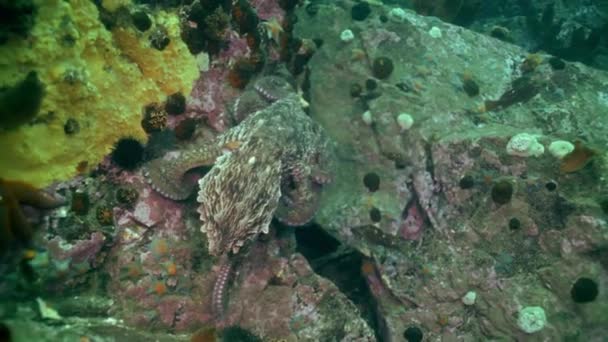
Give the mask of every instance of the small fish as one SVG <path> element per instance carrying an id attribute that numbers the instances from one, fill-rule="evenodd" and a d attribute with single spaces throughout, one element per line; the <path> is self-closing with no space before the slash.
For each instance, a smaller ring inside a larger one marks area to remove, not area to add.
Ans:
<path id="1" fill-rule="evenodd" d="M 570 173 L 578 171 L 584 168 L 593 158 L 597 152 L 594 150 L 586 146 L 580 141 L 576 141 L 574 150 L 567 155 L 562 159 L 560 167 L 560 171 L 564 173 Z"/>
<path id="2" fill-rule="evenodd" d="M 267 38 L 273 41 L 279 46 L 280 42 L 282 36 L 284 32 L 283 28 L 281 24 L 276 18 L 272 18 L 272 19 L 266 21 L 261 24 L 264 29 L 266 30 Z"/>

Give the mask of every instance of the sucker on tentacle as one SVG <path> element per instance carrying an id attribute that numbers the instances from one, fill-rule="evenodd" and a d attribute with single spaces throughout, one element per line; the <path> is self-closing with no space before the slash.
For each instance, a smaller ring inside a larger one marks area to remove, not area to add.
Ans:
<path id="1" fill-rule="evenodd" d="M 189 170 L 198 167 L 212 165 L 220 152 L 216 146 L 210 145 L 187 151 L 175 152 L 168 153 L 162 158 L 156 159 L 149 162 L 143 167 L 143 175 L 152 188 L 165 197 L 174 200 L 183 200 L 190 196 L 196 185 L 196 180 L 187 178 L 186 175 Z"/>
<path id="2" fill-rule="evenodd" d="M 220 323 L 223 319 L 225 311 L 224 305 L 226 298 L 227 287 L 232 269 L 232 266 L 230 262 L 227 257 L 223 257 L 214 286 L 212 294 L 212 311 L 216 322 Z"/>

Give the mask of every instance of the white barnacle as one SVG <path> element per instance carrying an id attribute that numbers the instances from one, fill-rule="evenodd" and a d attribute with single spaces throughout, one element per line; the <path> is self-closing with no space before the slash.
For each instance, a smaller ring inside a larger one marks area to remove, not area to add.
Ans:
<path id="1" fill-rule="evenodd" d="M 371 111 L 367 110 L 362 115 L 362 119 L 365 124 L 370 125 L 373 123 L 373 119 Z"/>
<path id="2" fill-rule="evenodd" d="M 402 113 L 397 116 L 397 122 L 401 130 L 401 132 L 408 130 L 413 126 L 414 121 L 411 115 L 407 113 Z"/>
<path id="3" fill-rule="evenodd" d="M 433 38 L 437 39 L 442 37 L 442 33 L 440 28 L 436 26 L 433 26 L 429 31 L 429 35 Z"/>
<path id="4" fill-rule="evenodd" d="M 353 32 L 349 29 L 346 29 L 342 31 L 340 35 L 340 40 L 343 42 L 347 43 L 352 41 L 355 37 Z"/>

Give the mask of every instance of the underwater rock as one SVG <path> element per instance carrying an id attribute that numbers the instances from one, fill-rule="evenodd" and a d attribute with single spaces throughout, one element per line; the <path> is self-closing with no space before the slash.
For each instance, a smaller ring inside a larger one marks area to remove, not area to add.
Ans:
<path id="1" fill-rule="evenodd" d="M 508 32 L 508 41 L 521 46 L 531 52 L 544 51 L 555 56 L 550 60 L 551 66 L 555 62 L 557 66 L 556 70 L 562 70 L 565 64 L 562 59 L 570 61 L 578 61 L 604 70 L 608 68 L 606 61 L 606 50 L 600 47 L 605 43 L 606 7 L 604 0 L 589 1 L 551 2 L 532 0 L 526 0 L 507 4 L 489 1 L 482 2 L 483 18 L 474 22 L 470 27 L 474 30 L 481 33 L 490 32 L 490 34 L 497 32 L 492 28 L 497 26 Z M 500 33 L 496 37 L 503 40 L 505 35 Z"/>
<path id="2" fill-rule="evenodd" d="M 521 48 L 403 9 L 398 20 L 388 20 L 389 7 L 369 1 L 371 12 L 364 20 L 352 20 L 352 9 L 362 1 L 314 2 L 293 9 L 299 21 L 281 26 L 300 42 L 316 42 L 318 52 L 309 56 L 296 80 L 310 106 L 305 114 L 290 79 L 287 99 L 269 89 L 276 77 L 256 77 L 257 68 L 277 56 L 259 57 L 264 44 L 246 36 L 254 31 L 225 30 L 225 48 L 209 55 L 209 68 L 199 73 L 193 92 L 188 92 L 189 52 L 175 55 L 183 46 L 175 29 L 209 22 L 177 20 L 172 13 L 190 10 L 172 1 L 140 1 L 155 24 L 164 26 L 171 39 L 162 52 L 148 45 L 150 30 L 138 32 L 130 20 L 131 7 L 121 0 L 104 2 L 126 17 L 109 27 L 114 38 L 121 37 L 121 50 L 111 46 L 108 54 L 124 50 L 132 62 L 109 65 L 90 52 L 86 62 L 102 66 L 107 79 L 130 64 L 135 79 L 109 79 L 118 101 L 96 80 L 105 103 L 124 103 L 123 93 L 146 92 L 146 96 L 133 96 L 138 105 L 103 107 L 106 112 L 134 110 L 110 126 L 140 125 L 142 107 L 181 92 L 176 116 L 168 116 L 166 133 L 154 132 L 163 148 L 147 146 L 145 167 L 138 171 L 140 157 L 127 172 L 105 159 L 86 180 L 62 183 L 59 188 L 74 200 L 83 192 L 88 201 L 79 215 L 62 207 L 42 217 L 41 234 L 32 241 L 38 249 L 24 252 L 21 269 L 0 280 L 0 292 L 32 297 L 22 290 L 36 291 L 70 323 L 70 334 L 62 324 L 32 320 L 31 303 L 0 300 L 0 315 L 15 312 L 20 320 L 2 317 L 9 330 L 22 340 L 44 340 L 37 335 L 97 339 L 100 332 L 135 340 L 167 340 L 217 337 L 226 328 L 250 339 L 249 331 L 264 340 L 362 341 L 391 340 L 598 340 L 606 335 L 605 295 L 606 195 L 606 126 L 597 116 L 608 107 L 607 75 L 574 62 L 555 69 L 548 55 L 531 56 Z M 102 116 L 95 105 L 90 113 L 77 103 L 70 113 L 49 114 L 44 106 L 57 95 L 55 85 L 67 94 L 85 87 L 92 73 L 73 66 L 57 73 L 35 68 L 42 82 L 52 89 L 43 99 L 39 118 L 14 130 L 37 134 L 53 128 L 64 138 L 67 117 L 78 120 L 81 129 L 69 141 L 98 143 L 85 134 Z M 508 155 L 507 144 L 523 130 L 538 138 L 515 146 L 523 155 L 552 141 L 580 141 L 577 153 L 566 159 L 568 168 L 548 153 L 531 158 Z M 394 61 L 389 78 L 374 78 L 370 66 L 379 55 Z M 279 1 L 261 0 L 247 3 L 272 20 Z M 337 143 L 330 156 L 320 154 L 320 131 Z M 230 2 L 196 2 L 238 16 Z M 85 309 L 87 301 L 101 295 L 106 303 L 94 314 Z M 83 310 L 70 309 L 61 293 L 81 297 Z M 338 35 L 347 27 L 359 36 L 346 46 Z M 213 255 L 237 251 L 229 267 Z M 202 176 L 200 204 L 188 197 Z M 125 131 L 111 133 L 143 142 L 145 137 Z M 80 36 L 74 33 L 61 41 L 80 46 Z M 468 93 L 462 88 L 467 75 L 476 75 Z M 197 233 L 201 225 L 196 206 L 200 206 L 207 234 Z M 21 81 L 9 72 L 8 87 Z M 32 135 L 20 135 L 19 144 L 33 139 Z M 400 113 L 412 113 L 415 125 L 405 116 L 399 119 Z M 160 59 L 168 69 L 152 68 Z M 54 178 L 53 159 L 45 159 Z M 290 226 L 309 222 L 314 221 L 294 231 Z M 75 2 L 62 2 L 60 8 L 70 8 Z M 130 190 L 117 198 L 118 188 Z M 331 181 L 324 167 L 331 165 Z M 195 12 L 203 17 L 216 12 Z M 349 85 L 359 85 L 353 95 Z M 102 208 L 102 223 L 96 216 Z"/>
<path id="3" fill-rule="evenodd" d="M 0 133 L 0 144 L 9 147 L 0 154 L 0 176 L 12 179 L 24 179 L 36 186 L 45 186 L 54 181 L 64 180 L 77 174 L 77 166 L 85 160 L 90 167 L 97 166 L 117 140 L 128 135 L 144 142 L 147 136 L 139 124 L 142 106 L 147 103 L 164 101 L 165 96 L 178 92 L 189 93 L 193 82 L 199 75 L 194 56 L 189 55 L 186 47 L 179 37 L 179 19 L 176 14 L 162 11 L 155 12 L 155 22 L 167 29 L 171 42 L 162 52 L 149 47 L 148 39 L 149 31 L 142 34 L 130 25 L 126 27 L 116 26 L 109 32 L 99 20 L 99 13 L 92 1 L 77 0 L 69 2 L 42 1 L 36 3 L 36 20 L 30 31 L 35 40 L 12 39 L 0 46 L 0 64 L 5 65 L 0 71 L 1 87 L 10 87 L 23 80 L 23 70 L 34 70 L 38 80 L 46 86 L 35 124 L 18 126 L 10 131 Z M 62 126 L 70 117 L 80 123 L 79 134 L 66 135 Z M 33 99 L 15 113 L 25 110 L 31 116 L 39 98 L 34 90 L 27 95 Z M 66 74 L 70 75 L 71 82 L 65 82 Z M 0 110 L 9 109 L 3 106 Z"/>
<path id="4" fill-rule="evenodd" d="M 488 331 L 492 338 L 526 338 L 518 326 L 516 313 L 504 307 L 531 306 L 544 299 L 547 318 L 551 321 L 535 334 L 541 338 L 558 338 L 582 329 L 586 318 L 565 302 L 577 273 L 587 274 L 583 265 L 602 270 L 598 257 L 588 258 L 589 241 L 605 242 L 607 238 L 598 236 L 602 212 L 596 203 L 588 201 L 588 191 L 606 190 L 604 185 L 591 175 L 604 165 L 595 159 L 578 172 L 556 179 L 560 166 L 552 156 L 539 154 L 543 143 L 558 140 L 575 141 L 576 132 L 585 132 L 593 146 L 608 143 L 605 126 L 599 123 L 595 114 L 607 110 L 601 84 L 607 82 L 606 75 L 580 65 L 555 70 L 544 55 L 524 79 L 513 74 L 510 66 L 518 68 L 528 54 L 525 50 L 492 38 L 404 11 L 403 22 L 352 21 L 349 4 L 331 6 L 317 6 L 314 17 L 302 12 L 293 32 L 305 39 L 324 37 L 323 49 L 331 54 L 315 54 L 310 61 L 310 115 L 324 126 L 330 136 L 338 142 L 336 176 L 316 217 L 316 223 L 342 243 L 372 257 L 380 276 L 383 291 L 374 292 L 374 297 L 383 312 L 384 326 L 375 330 L 387 339 L 418 338 L 422 332 L 425 338 L 488 338 L 482 331 Z M 354 49 L 373 60 L 377 56 L 384 56 L 396 62 L 388 81 L 376 80 L 383 95 L 362 103 L 344 85 L 359 84 L 370 77 L 368 60 L 352 59 Z M 521 153 L 539 155 L 535 158 L 512 158 L 504 147 L 523 128 L 539 137 Z M 415 204 L 422 218 L 421 237 L 412 241 L 399 234 L 406 223 L 411 204 Z M 475 326 L 475 332 L 461 325 L 466 319 L 461 298 L 472 289 L 478 294 L 474 309 L 484 312 L 485 319 L 468 321 L 466 327 Z M 557 273 L 564 267 L 573 267 L 571 277 L 548 289 L 539 271 L 544 266 Z M 416 124 L 403 134 L 395 117 L 400 112 L 416 113 Z M 576 210 L 584 210 L 588 218 L 589 233 L 577 238 L 571 235 L 581 219 L 575 217 Z M 361 181 L 372 167 L 383 183 L 372 194 Z M 346 26 L 362 37 L 361 42 L 353 41 L 345 48 L 338 35 Z M 463 91 L 463 75 L 475 75 L 476 87 Z M 552 321 L 555 312 L 567 312 L 576 319 Z M 373 125 L 366 125 L 359 116 L 366 111 L 373 113 Z M 511 185 L 500 191 L 492 188 L 506 178 Z M 435 26 L 442 32 L 441 37 L 431 38 L 429 29 Z M 575 104 L 568 100 L 569 95 L 589 99 Z M 512 291 L 524 294 L 516 300 L 506 294 Z M 565 266 L 561 254 L 573 260 L 571 266 Z M 560 184 L 551 190 L 546 186 L 550 180 Z M 572 83 L 571 77 L 584 78 L 586 82 Z M 606 321 L 592 323 L 600 331 Z M 590 332 L 584 336 L 598 336 L 602 332 Z M 414 330 L 412 321 L 425 329 Z"/>
<path id="5" fill-rule="evenodd" d="M 305 339 L 318 340 L 333 339 L 337 336 L 343 336 L 343 340 L 375 341 L 375 337 L 367 322 L 360 317 L 359 309 L 340 292 L 332 282 L 314 273 L 310 265 L 302 255 L 296 253 L 288 257 L 286 254 L 290 254 L 288 240 L 276 238 L 267 245 L 256 243 L 252 246 L 249 257 L 241 268 L 243 276 L 237 279 L 238 287 L 232 294 L 231 302 L 240 305 L 228 305 L 226 315 L 226 324 L 238 324 L 242 327 L 250 329 L 262 327 L 267 337 L 301 340 Z M 306 308 L 314 308 L 313 314 Z"/>

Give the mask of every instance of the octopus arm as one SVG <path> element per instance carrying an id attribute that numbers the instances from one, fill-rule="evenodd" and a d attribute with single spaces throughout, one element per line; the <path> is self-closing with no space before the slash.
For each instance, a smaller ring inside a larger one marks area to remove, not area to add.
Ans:
<path id="1" fill-rule="evenodd" d="M 162 158 L 156 159 L 147 163 L 144 168 L 144 175 L 148 183 L 158 192 L 165 197 L 174 200 L 182 200 L 187 198 L 192 193 L 196 183 L 195 181 L 186 177 L 186 173 L 190 170 L 197 167 L 213 165 L 219 153 L 219 149 L 212 145 L 210 145 L 191 150 L 169 153 Z"/>

